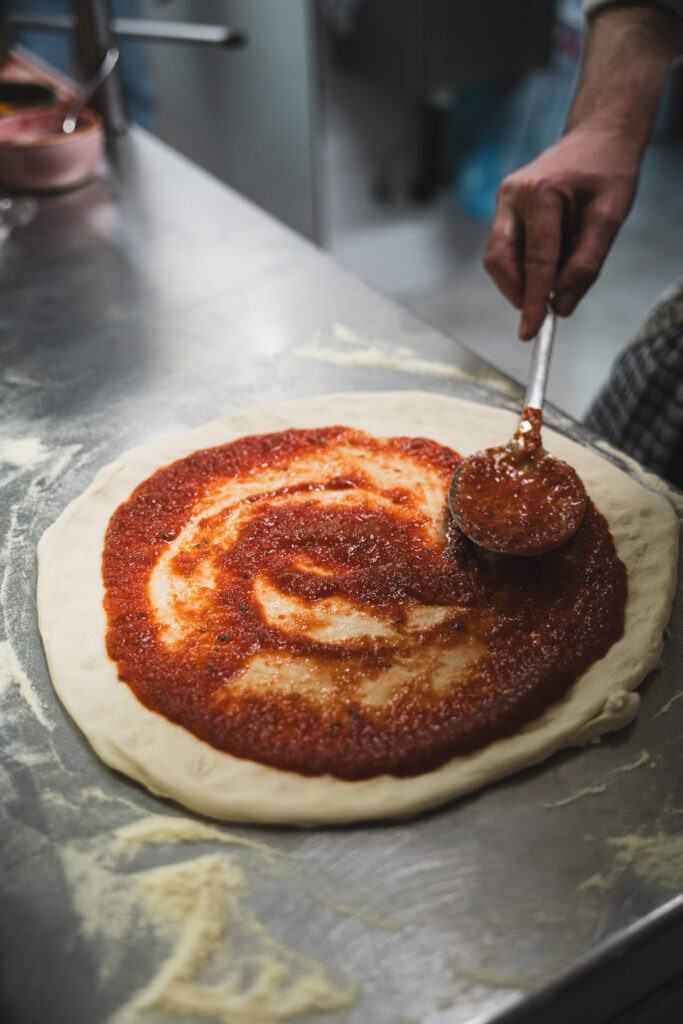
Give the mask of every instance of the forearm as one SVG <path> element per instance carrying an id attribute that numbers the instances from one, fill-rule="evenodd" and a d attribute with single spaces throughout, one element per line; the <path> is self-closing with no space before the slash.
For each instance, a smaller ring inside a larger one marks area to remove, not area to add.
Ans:
<path id="1" fill-rule="evenodd" d="M 587 128 L 618 137 L 639 159 L 646 148 L 656 116 L 661 95 L 672 63 L 681 52 L 683 44 L 683 20 L 671 9 L 655 4 L 601 5 L 593 12 L 589 12 L 590 28 L 579 86 L 567 122 L 566 132 Z"/>

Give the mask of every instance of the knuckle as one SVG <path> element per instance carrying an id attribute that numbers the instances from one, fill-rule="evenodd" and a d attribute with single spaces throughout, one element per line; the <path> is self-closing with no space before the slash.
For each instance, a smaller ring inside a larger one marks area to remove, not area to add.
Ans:
<path id="1" fill-rule="evenodd" d="M 483 259 L 483 264 L 484 268 L 489 274 L 493 275 L 501 270 L 503 266 L 503 261 L 502 254 L 499 248 L 490 248 L 486 250 Z"/>
<path id="2" fill-rule="evenodd" d="M 506 201 L 511 200 L 517 191 L 517 184 L 513 176 L 511 174 L 502 180 L 497 192 L 497 197 L 499 201 L 501 200 Z"/>
<path id="3" fill-rule="evenodd" d="M 530 248 L 525 254 L 525 268 L 535 271 L 548 271 L 551 265 L 547 255 L 543 250 Z"/>
<path id="4" fill-rule="evenodd" d="M 522 185 L 524 192 L 527 197 L 540 197 L 545 195 L 551 191 L 553 187 L 546 175 L 536 173 L 534 174 L 527 174 Z"/>
<path id="5" fill-rule="evenodd" d="M 575 280 L 586 286 L 590 285 L 596 281 L 599 275 L 600 269 L 600 264 L 593 260 L 584 259 L 575 261 L 572 267 L 572 275 Z"/>
<path id="6" fill-rule="evenodd" d="M 595 216 L 595 220 L 598 227 L 605 232 L 616 232 L 621 222 L 621 218 L 615 210 L 607 208 L 596 211 Z"/>

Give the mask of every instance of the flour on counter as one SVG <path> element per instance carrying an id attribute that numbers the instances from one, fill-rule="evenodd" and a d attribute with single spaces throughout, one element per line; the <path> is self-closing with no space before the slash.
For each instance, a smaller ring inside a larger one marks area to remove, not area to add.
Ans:
<path id="1" fill-rule="evenodd" d="M 569 805 L 585 797 L 602 794 L 608 787 L 606 783 L 586 787 L 564 798 L 554 802 L 543 803 L 540 806 L 547 810 L 561 808 Z"/>
<path id="2" fill-rule="evenodd" d="M 335 340 L 345 344 L 356 345 L 363 345 L 363 338 L 355 331 L 346 325 L 336 322 L 332 326 L 332 333 Z"/>
<path id="3" fill-rule="evenodd" d="M 223 844 L 240 846 L 254 850 L 263 856 L 266 861 L 271 862 L 278 858 L 288 858 L 288 855 L 264 843 L 249 839 L 226 832 L 215 826 L 208 825 L 190 818 L 175 817 L 163 815 L 150 815 L 120 828 L 113 833 L 112 842 L 118 844 L 122 850 L 126 846 L 141 846 L 145 844 L 171 844 L 205 842 L 217 842 Z"/>
<path id="4" fill-rule="evenodd" d="M 0 461 L 20 468 L 31 468 L 44 461 L 50 456 L 50 450 L 44 446 L 42 441 L 36 437 L 29 437 L 20 439 L 8 439 L 0 442 Z"/>
<path id="5" fill-rule="evenodd" d="M 683 834 L 673 835 L 659 833 L 652 836 L 629 834 L 608 839 L 608 845 L 616 851 L 616 865 L 620 872 L 629 868 L 646 881 L 658 884 L 664 888 L 674 891 L 683 891 Z"/>
<path id="6" fill-rule="evenodd" d="M 518 398 L 518 388 L 497 375 L 483 371 L 477 374 L 468 373 L 454 364 L 425 359 L 416 356 L 413 350 L 404 346 L 395 349 L 382 347 L 378 343 L 364 341 L 342 325 L 336 324 L 334 328 L 334 338 L 349 346 L 356 345 L 355 350 L 340 349 L 328 344 L 319 336 L 314 336 L 310 343 L 299 346 L 292 351 L 297 358 L 350 367 L 375 367 L 397 370 L 401 372 L 474 382 L 493 389 L 514 398 Z"/>
<path id="7" fill-rule="evenodd" d="M 613 863 L 607 872 L 594 874 L 579 885 L 578 892 L 602 895 L 611 890 L 627 872 L 632 871 L 645 881 L 671 891 L 683 891 L 683 834 L 670 834 L 660 832 L 649 836 L 636 833 L 630 833 L 606 839 L 607 848 L 613 853 Z"/>
<path id="8" fill-rule="evenodd" d="M 545 907 L 535 907 L 530 912 L 531 919 L 537 924 L 545 926 L 549 926 L 566 923 L 566 915 L 555 910 L 551 910 Z"/>
<path id="9" fill-rule="evenodd" d="M 9 761 L 30 768 L 47 765 L 53 762 L 53 754 L 51 749 L 32 750 L 28 748 L 22 743 L 18 741 L 11 741 L 4 744 L 4 749 Z M 2 684 L 2 679 L 0 676 L 0 687 Z"/>
<path id="10" fill-rule="evenodd" d="M 633 761 L 617 767 L 611 770 L 608 774 L 612 775 L 632 771 L 640 767 L 648 765 L 654 766 L 651 756 L 647 750 L 641 749 Z"/>
<path id="11" fill-rule="evenodd" d="M 1 379 L 4 384 L 19 387 L 42 387 L 43 383 L 19 371 L 10 369 L 4 373 Z"/>
<path id="12" fill-rule="evenodd" d="M 0 694 L 6 692 L 11 682 L 15 683 L 23 699 L 42 726 L 51 732 L 54 728 L 54 724 L 48 717 L 42 699 L 37 692 L 23 669 L 11 644 L 7 641 L 2 641 L 0 645 Z"/>
<path id="13" fill-rule="evenodd" d="M 652 721 L 669 712 L 674 704 L 683 697 L 683 688 L 674 693 L 670 699 L 666 702 L 654 716 L 652 716 Z"/>
<path id="14" fill-rule="evenodd" d="M 600 795 L 613 785 L 615 780 L 602 783 L 587 787 L 555 802 L 545 803 L 541 805 L 544 809 L 552 809 L 561 808 L 587 796 Z M 610 770 L 606 775 L 611 776 L 635 770 L 648 765 L 655 766 L 648 751 L 642 749 L 636 756 L 634 760 Z"/>
<path id="15" fill-rule="evenodd" d="M 609 876 L 606 876 L 601 873 L 596 873 L 583 881 L 577 888 L 577 893 L 594 893 L 599 895 L 606 893 L 611 889 L 612 881 Z"/>
<path id="16" fill-rule="evenodd" d="M 348 979 L 334 980 L 322 962 L 290 947 L 270 932 L 251 909 L 249 881 L 236 852 L 225 850 L 137 870 L 135 860 L 145 844 L 167 844 L 175 854 L 179 843 L 215 841 L 248 849 L 268 862 L 281 854 L 274 848 L 189 819 L 151 814 L 118 829 L 62 847 L 61 859 L 85 937 L 96 941 L 105 954 L 99 958 L 101 979 L 112 979 L 121 966 L 132 935 L 159 954 L 151 978 L 111 1019 L 109 1024 L 144 1024 L 150 1013 L 170 1015 L 186 1021 L 212 1020 L 228 1024 L 275 1024 L 312 1011 L 338 1010 L 352 1005 L 358 987 Z"/>

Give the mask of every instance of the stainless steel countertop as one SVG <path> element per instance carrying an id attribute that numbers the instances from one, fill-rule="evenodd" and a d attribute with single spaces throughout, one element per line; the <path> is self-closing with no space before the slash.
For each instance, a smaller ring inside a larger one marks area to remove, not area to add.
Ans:
<path id="1" fill-rule="evenodd" d="M 76 889 L 63 854 L 144 813 L 182 813 L 103 767 L 62 709 L 51 688 L 38 632 L 35 605 L 35 547 L 42 532 L 105 463 L 130 447 L 255 404 L 334 391 L 421 388 L 507 405 L 522 392 L 466 350 L 381 297 L 331 260 L 151 137 L 137 131 L 117 145 L 112 173 L 75 192 L 43 198 L 34 224 L 14 232 L 0 249 L 0 448 L 0 537 L 2 544 L 0 698 L 2 721 L 0 848 L 2 875 L 0 1018 L 8 1024 L 101 1022 L 149 979 L 155 965 L 132 927 L 112 970 L 98 971 L 113 956 L 106 933 L 83 929 L 82 891 Z M 681 686 L 681 591 L 662 667 L 642 687 L 643 705 L 637 723 L 594 747 L 568 752 L 412 823 L 323 830 L 228 828 L 231 833 L 264 841 L 294 857 L 290 873 L 270 875 L 256 853 L 241 852 L 260 920 L 302 952 L 317 956 L 337 975 L 357 980 L 360 993 L 351 1011 L 313 1014 L 307 1021 L 358 1024 L 434 1024 L 491 1020 L 511 1007 L 524 1016 L 569 971 L 577 992 L 586 969 L 607 962 L 610 943 L 619 952 L 658 926 L 650 920 L 681 921 L 682 907 L 669 887 L 629 867 L 619 868 L 611 838 L 637 833 L 644 837 L 680 831 L 683 699 L 655 717 Z M 21 439 L 27 465 L 13 464 L 10 442 Z M 601 1018 L 595 1005 L 579 1007 L 583 1024 Z M 553 414 L 551 420 L 589 442 L 577 426 Z M 366 366 L 350 365 L 349 352 L 366 351 Z M 295 352 L 313 344 L 324 362 Z M 147 861 L 161 864 L 170 853 L 159 847 Z M 618 1009 L 619 996 L 611 991 L 603 1006 Z M 645 749 L 650 762 L 626 771 Z M 417 372 L 415 358 L 431 363 L 431 372 Z M 631 998 L 628 980 L 621 978 L 625 1001 Z"/>

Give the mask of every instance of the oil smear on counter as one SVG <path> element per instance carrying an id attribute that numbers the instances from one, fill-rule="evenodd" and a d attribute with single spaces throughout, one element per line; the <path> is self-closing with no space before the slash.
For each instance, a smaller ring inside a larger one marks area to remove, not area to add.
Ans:
<path id="1" fill-rule="evenodd" d="M 131 938 L 142 939 L 159 951 L 152 977 L 110 1019 L 110 1024 L 142 1024 L 159 1014 L 192 1021 L 208 1020 L 231 1024 L 274 1024 L 316 1011 L 335 1011 L 351 1006 L 358 991 L 353 981 L 334 977 L 322 962 L 293 948 L 271 933 L 250 907 L 250 884 L 243 865 L 233 850 L 208 853 L 145 868 L 145 846 L 215 841 L 218 835 L 223 846 L 248 848 L 269 863 L 281 854 L 275 848 L 187 819 L 151 814 L 111 832 L 65 846 L 60 855 L 84 936 L 107 950 L 101 961 L 101 981 L 115 978 Z"/>

